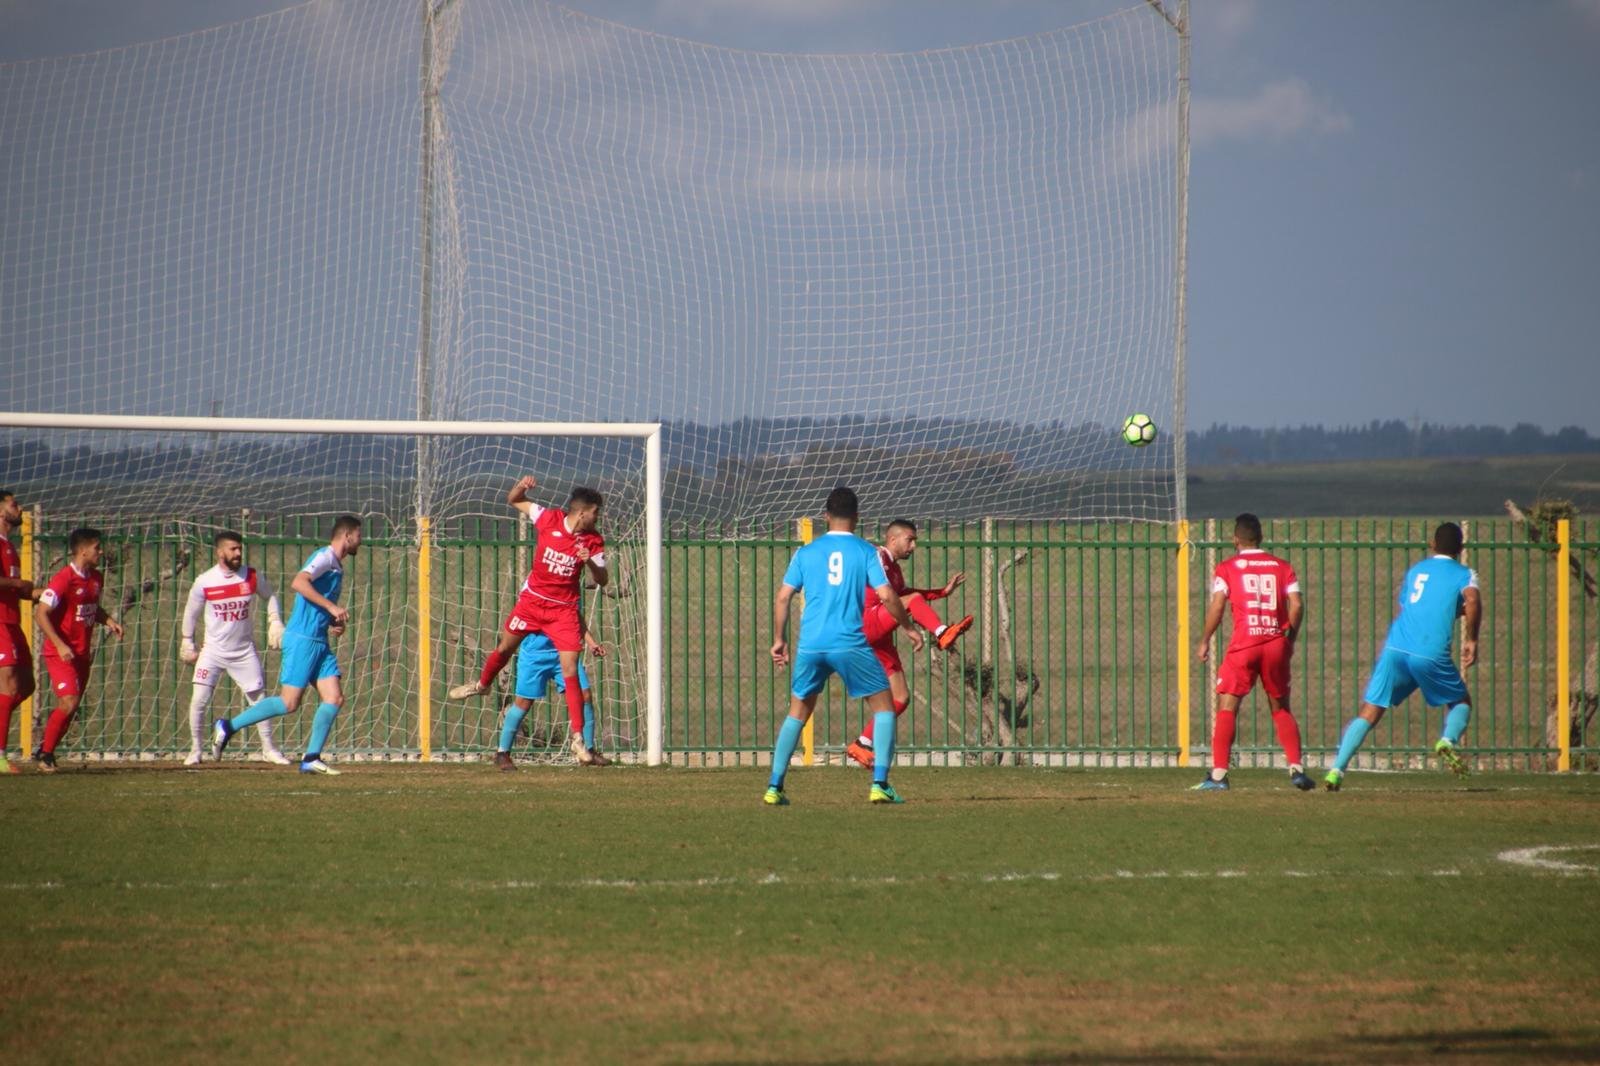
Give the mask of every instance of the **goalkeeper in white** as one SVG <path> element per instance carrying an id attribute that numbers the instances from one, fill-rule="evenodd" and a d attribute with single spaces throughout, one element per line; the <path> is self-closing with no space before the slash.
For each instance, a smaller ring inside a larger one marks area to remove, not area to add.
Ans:
<path id="1" fill-rule="evenodd" d="M 214 537 L 216 565 L 197 576 L 190 591 L 182 622 L 180 659 L 195 666 L 189 716 L 192 744 L 185 766 L 201 763 L 207 709 L 217 684 L 226 672 L 244 693 L 248 704 L 255 704 L 265 693 L 265 678 L 254 638 L 253 608 L 256 597 L 266 601 L 268 616 L 268 647 L 281 648 L 284 629 L 279 600 L 269 580 L 256 569 L 243 565 L 242 536 L 226 529 Z M 271 721 L 258 723 L 263 760 L 283 766 L 290 763 L 273 742 Z M 204 647 L 195 647 L 196 623 L 203 613 L 205 617 Z"/>

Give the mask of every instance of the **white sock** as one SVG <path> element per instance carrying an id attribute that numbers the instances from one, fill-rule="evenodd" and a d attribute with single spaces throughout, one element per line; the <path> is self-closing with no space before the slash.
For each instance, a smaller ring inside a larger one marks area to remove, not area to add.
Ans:
<path id="1" fill-rule="evenodd" d="M 192 740 L 192 750 L 197 752 L 203 749 L 205 737 L 205 717 L 212 693 L 212 689 L 199 685 L 193 686 L 191 702 L 189 708 L 189 718 Z"/>
<path id="2" fill-rule="evenodd" d="M 933 634 L 936 638 L 942 634 L 949 626 L 946 624 L 940 624 L 933 632 Z"/>
<path id="3" fill-rule="evenodd" d="M 1303 773 L 1304 772 L 1304 768 L 1302 764 L 1290 764 L 1289 769 L 1291 775 Z"/>
<path id="4" fill-rule="evenodd" d="M 873 745 L 872 739 L 864 734 L 858 737 L 858 743 L 867 748 L 871 749 Z"/>
<path id="5" fill-rule="evenodd" d="M 1224 768 L 1214 768 L 1210 771 L 1210 775 L 1213 780 L 1220 781 L 1226 778 L 1228 770 Z"/>

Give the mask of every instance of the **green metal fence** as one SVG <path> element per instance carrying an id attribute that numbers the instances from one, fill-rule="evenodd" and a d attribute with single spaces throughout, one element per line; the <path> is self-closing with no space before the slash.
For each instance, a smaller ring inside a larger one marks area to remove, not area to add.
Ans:
<path id="1" fill-rule="evenodd" d="M 1195 766 L 1205 763 L 1214 677 L 1177 644 L 1178 548 L 1174 526 L 991 522 L 955 525 L 927 523 L 905 573 L 915 587 L 936 587 L 961 570 L 967 583 L 935 607 L 949 620 L 971 612 L 978 624 L 950 653 L 915 653 L 901 640 L 913 699 L 900 733 L 900 752 L 915 762 L 1169 765 L 1179 758 L 1180 656 L 1189 656 L 1192 753 Z M 674 762 L 754 763 L 767 757 L 788 702 L 788 676 L 769 662 L 772 597 L 799 538 L 794 526 L 758 530 L 700 527 L 673 530 L 664 546 L 666 749 Z M 237 515 L 107 531 L 106 602 L 129 627 L 121 644 L 102 638 L 91 687 L 69 748 L 152 755 L 186 749 L 189 668 L 176 657 L 179 618 L 189 583 L 211 563 L 210 530 L 244 525 L 250 559 L 276 583 L 289 610 L 288 580 L 323 539 L 325 518 L 291 519 L 266 526 Z M 1297 567 L 1308 611 L 1294 662 L 1294 707 L 1312 764 L 1331 751 L 1355 708 L 1392 612 L 1396 587 L 1405 569 L 1423 555 L 1431 520 L 1326 519 L 1270 522 L 1265 545 Z M 1555 555 L 1506 520 L 1467 521 L 1467 562 L 1479 572 L 1486 606 L 1480 664 L 1467 675 L 1477 708 L 1466 740 L 1484 767 L 1553 767 L 1557 573 Z M 394 755 L 418 751 L 416 543 L 410 533 L 370 527 L 345 587 L 354 622 L 338 647 L 348 698 L 331 750 Z M 515 521 L 482 520 L 435 541 L 433 749 L 445 755 L 482 753 L 494 743 L 501 700 L 450 703 L 444 690 L 477 670 L 527 566 L 527 530 Z M 1600 613 L 1595 597 L 1574 580 L 1569 640 L 1575 695 L 1573 766 L 1593 767 L 1598 755 L 1592 713 Z M 1413 700 L 1380 724 L 1362 752 L 1367 765 L 1420 764 L 1437 733 L 1439 715 Z M 626 671 L 604 661 L 591 664 L 609 749 L 639 753 L 645 744 L 641 702 Z M 1214 565 L 1232 551 L 1221 523 L 1196 523 L 1191 529 L 1189 625 L 1197 637 Z M 818 706 L 814 736 L 819 759 L 834 762 L 863 723 L 863 708 L 832 685 Z M 1282 762 L 1266 708 L 1258 692 L 1241 712 L 1235 758 L 1244 765 Z M 34 552 L 41 578 L 62 564 L 67 529 L 45 518 Z M 612 642 L 631 632 L 617 600 L 598 598 L 591 603 L 591 623 Z M 1576 523 L 1572 557 L 1595 572 L 1600 525 Z M 552 704 L 531 738 L 532 751 L 553 748 L 565 711 Z M 292 715 L 279 733 L 286 751 L 298 746 L 307 723 Z M 213 707 L 225 713 L 242 705 L 237 691 L 223 684 Z M 275 680 L 276 652 L 267 652 L 268 686 Z"/>

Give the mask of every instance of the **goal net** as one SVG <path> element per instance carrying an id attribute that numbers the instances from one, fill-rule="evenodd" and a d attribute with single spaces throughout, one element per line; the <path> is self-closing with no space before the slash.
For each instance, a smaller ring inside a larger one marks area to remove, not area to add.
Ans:
<path id="1" fill-rule="evenodd" d="M 206 32 L 87 55 L 0 65 L 0 350 L 7 355 L 0 410 L 133 416 L 661 423 L 665 530 L 791 527 L 840 482 L 859 489 L 869 522 L 899 515 L 925 519 L 1171 520 L 1182 480 L 1175 440 L 1178 35 L 1150 3 L 1086 7 L 1073 25 L 1011 41 L 910 54 L 821 56 L 742 52 L 642 32 L 539 0 L 462 0 L 432 7 L 389 0 L 316 0 Z M 610 535 L 642 544 L 638 440 L 605 438 L 208 437 L 0 431 L 4 478 L 43 508 L 46 540 L 92 518 L 120 536 L 201 540 L 217 521 L 238 522 L 272 557 L 275 580 L 331 515 L 350 510 L 398 545 L 427 517 L 440 537 L 482 542 L 459 562 L 441 560 L 465 622 L 441 618 L 452 678 L 488 636 L 516 586 L 518 533 L 502 492 L 518 473 L 539 476 L 548 503 L 585 478 L 611 491 Z M 349 743 L 382 752 L 410 745 L 401 671 L 387 695 L 345 721 Z M 138 685 L 173 682 L 172 618 L 139 635 Z M 606 697 L 614 745 L 638 745 L 639 679 L 608 662 L 626 696 Z M 155 743 L 142 696 L 102 724 L 107 749 Z M 359 637 L 392 659 L 412 632 L 397 621 L 416 607 L 399 584 L 384 586 L 393 630 Z M 488 745 L 487 719 L 460 708 L 436 737 L 443 750 Z M 1152 447 L 1127 448 L 1116 431 L 1131 412 L 1148 413 L 1164 431 Z M 175 561 L 130 551 L 125 560 L 170 571 Z M 689 648 L 696 619 L 679 618 Z"/>
<path id="2" fill-rule="evenodd" d="M 535 532 L 504 499 L 522 469 L 542 469 L 552 477 L 529 496 L 559 507 L 573 483 L 597 487 L 605 497 L 601 523 L 612 581 L 586 593 L 584 614 L 608 653 L 589 662 L 598 747 L 627 757 L 660 760 L 660 595 L 659 446 L 656 425 L 569 425 L 57 416 L 11 413 L 0 442 L 7 483 L 26 513 L 23 539 L 29 574 L 40 585 L 67 564 L 70 532 L 87 527 L 102 533 L 103 607 L 126 629 L 122 640 L 97 632 L 88 700 L 71 737 L 70 751 L 95 755 L 161 754 L 189 747 L 188 690 L 194 669 L 179 660 L 180 620 L 194 578 L 215 564 L 213 541 L 222 530 L 242 535 L 246 562 L 266 578 L 290 615 L 293 578 L 346 512 L 363 520 L 363 544 L 346 562 L 340 603 L 351 613 L 347 631 L 332 641 L 348 698 L 328 749 L 342 756 L 462 755 L 492 749 L 517 678 L 514 663 L 487 698 L 449 702 L 445 690 L 477 675 L 532 561 Z M 515 749 L 525 755 L 559 754 L 567 737 L 566 710 L 546 693 L 529 693 L 536 701 Z M 254 613 L 269 692 L 274 692 L 278 653 L 264 641 L 267 614 L 258 602 Z M 302 750 L 310 716 L 292 716 L 279 724 L 279 747 Z M 212 701 L 213 716 L 222 717 L 245 705 L 238 687 L 224 681 Z M 48 692 L 40 692 L 35 720 L 49 708 Z M 604 441 L 617 461 L 600 464 Z"/>

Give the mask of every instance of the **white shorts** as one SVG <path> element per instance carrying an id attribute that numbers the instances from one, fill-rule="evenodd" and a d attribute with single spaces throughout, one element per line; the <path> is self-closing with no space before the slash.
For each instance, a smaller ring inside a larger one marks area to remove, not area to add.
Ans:
<path id="1" fill-rule="evenodd" d="M 265 687 L 263 667 L 257 651 L 253 646 L 242 653 L 236 653 L 226 656 L 214 653 L 208 645 L 200 650 L 192 679 L 195 686 L 214 688 L 226 673 L 246 694 L 263 691 Z"/>

